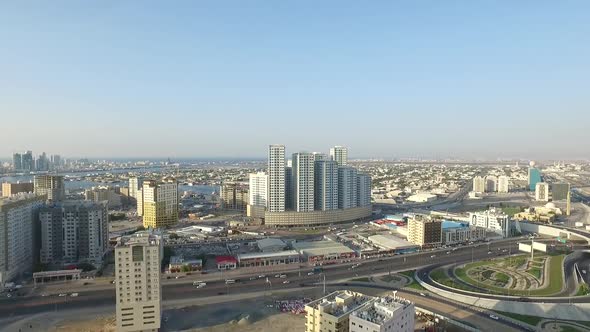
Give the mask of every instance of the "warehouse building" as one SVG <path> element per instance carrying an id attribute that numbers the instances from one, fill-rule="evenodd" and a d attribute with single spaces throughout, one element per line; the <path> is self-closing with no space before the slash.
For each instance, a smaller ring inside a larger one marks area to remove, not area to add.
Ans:
<path id="1" fill-rule="evenodd" d="M 294 250 L 287 250 L 289 251 L 269 252 L 264 252 L 250 253 L 238 254 L 237 257 L 238 263 L 240 267 L 255 267 L 270 266 L 292 264 L 296 264 L 300 263 L 300 256 L 298 252 Z"/>
<path id="2" fill-rule="evenodd" d="M 295 250 L 310 263 L 317 265 L 325 265 L 341 263 L 355 259 L 357 256 L 356 252 L 343 244 L 329 240 L 322 240 L 320 241 L 312 241 L 296 242 L 292 244 L 293 249 Z"/>

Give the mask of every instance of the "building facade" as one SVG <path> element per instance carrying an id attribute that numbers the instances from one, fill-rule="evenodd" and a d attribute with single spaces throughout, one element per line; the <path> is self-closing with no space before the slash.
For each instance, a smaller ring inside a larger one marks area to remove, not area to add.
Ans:
<path id="1" fill-rule="evenodd" d="M 534 192 L 536 188 L 536 184 L 543 181 L 542 177 L 541 172 L 540 170 L 534 167 L 530 167 L 528 170 L 528 178 L 529 190 Z"/>
<path id="2" fill-rule="evenodd" d="M 333 210 L 338 209 L 338 165 L 336 161 L 323 159 L 321 160 L 315 160 L 315 167 L 314 186 L 315 191 L 314 196 L 315 201 L 314 204 L 316 210 Z"/>
<path id="3" fill-rule="evenodd" d="M 330 158 L 338 163 L 339 166 L 347 166 L 348 162 L 348 150 L 346 147 L 340 146 L 336 146 L 330 149 Z"/>
<path id="4" fill-rule="evenodd" d="M 98 202 L 106 201 L 109 209 L 119 208 L 122 206 L 121 197 L 115 190 L 114 188 L 102 186 L 94 187 L 85 190 L 85 200 L 91 201 Z"/>
<path id="5" fill-rule="evenodd" d="M 424 248 L 432 248 L 439 247 L 442 242 L 442 221 L 421 215 L 418 215 L 408 221 L 408 241 Z"/>
<path id="6" fill-rule="evenodd" d="M 486 186 L 486 182 L 484 177 L 480 176 L 476 176 L 473 180 L 473 191 L 476 192 L 482 193 L 485 192 Z"/>
<path id="7" fill-rule="evenodd" d="M 570 190 L 570 184 L 568 183 L 552 183 L 550 187 L 552 199 L 554 201 L 567 200 Z"/>
<path id="8" fill-rule="evenodd" d="M 470 220 L 470 224 L 473 226 L 484 228 L 492 231 L 504 237 L 509 237 L 511 233 L 511 224 L 509 216 L 494 208 L 484 211 L 469 213 Z"/>
<path id="9" fill-rule="evenodd" d="M 319 299 L 311 302 L 305 306 L 306 318 L 305 332 L 349 332 L 349 324 L 350 314 L 357 309 L 374 300 L 374 298 L 360 293 L 346 290 L 344 291 L 337 291 Z"/>
<path id="10" fill-rule="evenodd" d="M 29 193 L 27 194 L 18 194 L 10 197 L 0 198 L 0 286 L 7 282 L 24 274 L 32 271 L 34 262 L 35 238 L 34 225 L 37 213 L 45 200 L 45 196 L 39 196 Z"/>
<path id="11" fill-rule="evenodd" d="M 346 209 L 353 208 L 357 207 L 357 172 L 356 168 L 344 166 L 338 168 L 338 209 Z"/>
<path id="12" fill-rule="evenodd" d="M 509 191 L 509 178 L 506 176 L 499 176 L 498 179 L 498 192 L 501 193 L 508 193 Z"/>
<path id="13" fill-rule="evenodd" d="M 281 212 L 285 211 L 286 189 L 285 186 L 285 145 L 269 145 L 268 165 L 269 185 L 269 205 L 268 210 L 271 212 Z"/>
<path id="14" fill-rule="evenodd" d="M 544 182 L 537 182 L 535 186 L 535 197 L 536 201 L 549 201 L 549 184 Z"/>
<path id="15" fill-rule="evenodd" d="M 266 208 L 268 207 L 268 175 L 262 171 L 257 173 L 253 173 L 249 175 L 249 204 L 253 206 L 258 206 Z"/>
<path id="16" fill-rule="evenodd" d="M 364 173 L 357 173 L 357 206 L 360 207 L 371 206 L 371 195 L 372 179 L 368 174 Z"/>
<path id="17" fill-rule="evenodd" d="M 142 189 L 143 183 L 143 179 L 139 177 L 130 177 L 128 181 L 129 192 L 129 196 L 137 199 L 138 195 L 138 191 Z"/>
<path id="18" fill-rule="evenodd" d="M 143 218 L 143 224 L 145 228 L 159 228 L 173 225 L 178 222 L 178 185 L 176 180 L 168 180 L 162 181 L 148 180 L 143 182 L 142 192 Z"/>
<path id="19" fill-rule="evenodd" d="M 150 331 L 157 332 L 161 325 L 161 295 L 160 272 L 163 249 L 163 244 L 160 237 L 149 232 L 139 234 L 123 240 L 115 247 L 115 277 L 116 299 L 116 313 L 117 331 L 123 332 Z"/>
<path id="20" fill-rule="evenodd" d="M 496 176 L 489 175 L 485 177 L 485 191 L 488 192 L 496 192 L 498 191 L 497 186 L 497 182 L 498 180 Z"/>
<path id="21" fill-rule="evenodd" d="M 19 193 L 27 193 L 32 192 L 34 191 L 34 187 L 33 183 L 21 183 L 19 182 L 15 183 L 11 183 L 6 182 L 2 183 L 2 197 L 9 197 L 13 195 L 15 195 Z"/>
<path id="22" fill-rule="evenodd" d="M 41 207 L 39 211 L 39 221 L 41 233 L 40 263 L 60 266 L 85 262 L 91 263 L 98 267 L 102 263 L 104 255 L 108 249 L 108 210 L 106 202 L 75 201 L 64 201 L 64 202 Z"/>
<path id="23" fill-rule="evenodd" d="M 302 212 L 314 211 L 314 167 L 315 165 L 314 154 L 305 152 L 301 152 L 292 154 L 292 176 L 293 198 L 293 207 L 295 211 Z"/>
<path id="24" fill-rule="evenodd" d="M 359 308 L 350 314 L 349 323 L 349 332 L 365 332 L 369 331 L 374 332 L 413 332 L 415 325 L 415 308 L 413 303 L 402 298 L 397 297 L 394 292 L 394 296 L 387 296 L 378 298 Z"/>
<path id="25" fill-rule="evenodd" d="M 463 243 L 467 243 L 473 241 L 478 241 L 486 239 L 486 229 L 484 228 L 470 226 L 472 227 L 466 227 L 447 229 L 443 230 L 442 243 L 446 245 L 450 245 Z"/>
<path id="26" fill-rule="evenodd" d="M 34 190 L 35 194 L 40 195 L 46 195 L 47 200 L 54 202 L 60 202 L 66 199 L 65 187 L 64 182 L 64 177 L 59 175 L 36 175 L 34 178 Z"/>
<path id="27" fill-rule="evenodd" d="M 248 187 L 245 183 L 233 182 L 224 182 L 221 187 L 220 193 L 221 207 L 227 210 L 246 211 L 247 207 L 249 203 L 249 194 Z"/>

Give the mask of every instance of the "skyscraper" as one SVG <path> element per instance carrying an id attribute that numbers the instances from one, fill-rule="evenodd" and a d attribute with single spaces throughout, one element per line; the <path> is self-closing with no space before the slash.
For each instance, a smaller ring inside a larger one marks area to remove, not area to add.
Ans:
<path id="1" fill-rule="evenodd" d="M 316 210 L 334 210 L 338 208 L 338 166 L 337 161 L 320 159 L 315 161 L 314 172 L 315 172 L 314 185 L 315 192 L 314 195 L 314 206 Z"/>
<path id="2" fill-rule="evenodd" d="M 540 170 L 534 167 L 530 167 L 528 170 L 528 178 L 529 190 L 531 191 L 535 191 L 536 185 L 538 183 L 543 181 L 542 178 Z"/>
<path id="3" fill-rule="evenodd" d="M 143 224 L 145 228 L 158 228 L 173 225 L 178 221 L 178 186 L 176 180 L 167 180 L 160 182 L 153 180 L 148 180 L 143 182 L 142 195 L 143 193 Z"/>
<path id="4" fill-rule="evenodd" d="M 269 212 L 281 212 L 285 211 L 285 145 L 270 145 L 269 148 L 268 166 L 269 182 Z"/>
<path id="5" fill-rule="evenodd" d="M 35 241 L 34 226 L 36 212 L 42 205 L 45 199 L 45 196 L 38 196 L 30 193 L 26 194 L 21 193 L 9 198 L 0 198 L 0 285 L 20 276 L 26 272 L 30 272 L 33 268 L 34 246 Z"/>
<path id="6" fill-rule="evenodd" d="M 537 182 L 535 186 L 535 199 L 538 201 L 549 201 L 549 184 L 544 182 Z"/>
<path id="7" fill-rule="evenodd" d="M 249 176 L 249 204 L 255 206 L 268 207 L 268 175 L 263 172 L 258 172 L 256 173 L 251 173 Z"/>
<path id="8" fill-rule="evenodd" d="M 129 196 L 134 198 L 137 199 L 137 191 L 141 189 L 143 184 L 143 179 L 139 177 L 130 177 L 128 181 L 129 192 Z"/>
<path id="9" fill-rule="evenodd" d="M 59 202 L 65 200 L 66 196 L 65 192 L 64 177 L 59 175 L 36 175 L 34 178 L 34 190 L 35 194 L 42 195 L 47 195 L 47 200 L 55 202 Z"/>
<path id="10" fill-rule="evenodd" d="M 36 161 L 36 170 L 39 171 L 48 171 L 49 169 L 49 160 L 45 152 L 43 152 L 38 158 Z"/>
<path id="11" fill-rule="evenodd" d="M 289 159 L 288 164 L 285 168 L 285 210 L 293 210 L 294 203 L 293 200 L 293 174 L 292 161 L 290 160 Z"/>
<path id="12" fill-rule="evenodd" d="M 508 193 L 509 191 L 509 178 L 506 176 L 502 176 L 498 177 L 498 192 L 501 193 Z"/>
<path id="13" fill-rule="evenodd" d="M 489 175 L 485 177 L 485 191 L 488 192 L 497 192 L 497 179 L 495 176 Z"/>
<path id="14" fill-rule="evenodd" d="M 356 168 L 344 166 L 338 168 L 338 209 L 346 209 L 353 208 L 357 206 L 357 172 Z"/>
<path id="15" fill-rule="evenodd" d="M 14 171 L 20 171 L 23 169 L 22 164 L 22 158 L 21 154 L 17 153 L 14 153 L 13 156 L 13 167 Z"/>
<path id="16" fill-rule="evenodd" d="M 108 249 L 108 210 L 106 202 L 75 201 L 66 201 L 58 204 L 41 207 L 39 214 L 39 221 L 41 229 L 41 240 L 40 257 L 41 263 L 62 265 L 71 263 L 86 262 L 94 264 L 98 267 L 102 262 L 104 254 Z"/>
<path id="17" fill-rule="evenodd" d="M 473 191 L 476 192 L 481 193 L 485 192 L 486 186 L 486 182 L 484 177 L 480 176 L 476 176 L 473 180 Z"/>
<path id="18" fill-rule="evenodd" d="M 22 156 L 22 170 L 26 172 L 30 172 L 35 170 L 35 166 L 32 151 L 26 151 Z"/>
<path id="19" fill-rule="evenodd" d="M 340 146 L 336 146 L 330 149 L 330 155 L 331 159 L 336 161 L 337 162 L 339 166 L 346 166 L 348 162 L 348 151 L 346 147 Z"/>
<path id="20" fill-rule="evenodd" d="M 367 174 L 363 173 L 357 173 L 357 206 L 361 207 L 366 206 L 370 206 L 371 202 L 371 191 L 372 181 L 371 177 Z"/>
<path id="21" fill-rule="evenodd" d="M 162 291 L 160 281 L 161 262 L 163 255 L 163 244 L 160 237 L 149 232 L 141 232 L 128 237 L 122 238 L 115 248 L 115 275 L 117 331 L 122 332 L 153 331 L 158 331 L 161 325 L 161 295 Z"/>
<path id="22" fill-rule="evenodd" d="M 301 152 L 299 153 L 294 153 L 292 157 L 292 181 L 294 210 L 299 212 L 314 211 L 314 157 L 313 153 Z"/>

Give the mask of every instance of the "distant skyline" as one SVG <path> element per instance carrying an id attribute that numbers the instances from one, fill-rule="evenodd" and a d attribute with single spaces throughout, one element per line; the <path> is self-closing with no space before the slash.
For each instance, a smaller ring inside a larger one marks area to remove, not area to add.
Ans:
<path id="1" fill-rule="evenodd" d="M 332 145 L 348 146 L 351 158 L 450 158 L 494 160 L 498 158 L 549 159 L 590 159 L 590 101 L 587 96 L 590 83 L 590 1 L 520 1 L 484 2 L 462 1 L 426 2 L 373 1 L 369 3 L 342 1 L 303 2 L 231 1 L 179 1 L 174 3 L 105 1 L 90 3 L 67 1 L 26 3 L 8 2 L 0 3 L 0 39 L 4 43 L 0 55 L 0 120 L 3 136 L 0 146 L 0 160 L 26 149 L 71 157 L 106 158 L 265 158 L 268 144 L 285 144 L 289 153 L 301 150 L 327 152 Z"/>

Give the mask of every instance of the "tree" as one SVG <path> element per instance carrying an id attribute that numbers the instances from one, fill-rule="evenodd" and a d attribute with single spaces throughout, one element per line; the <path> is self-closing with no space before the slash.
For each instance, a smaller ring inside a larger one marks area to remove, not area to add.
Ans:
<path id="1" fill-rule="evenodd" d="M 169 236 L 170 239 L 173 240 L 179 239 L 179 236 L 175 233 L 171 233 Z"/>
<path id="2" fill-rule="evenodd" d="M 186 273 L 187 272 L 191 272 L 191 267 L 188 265 L 183 265 L 181 269 L 181 271 Z"/>

